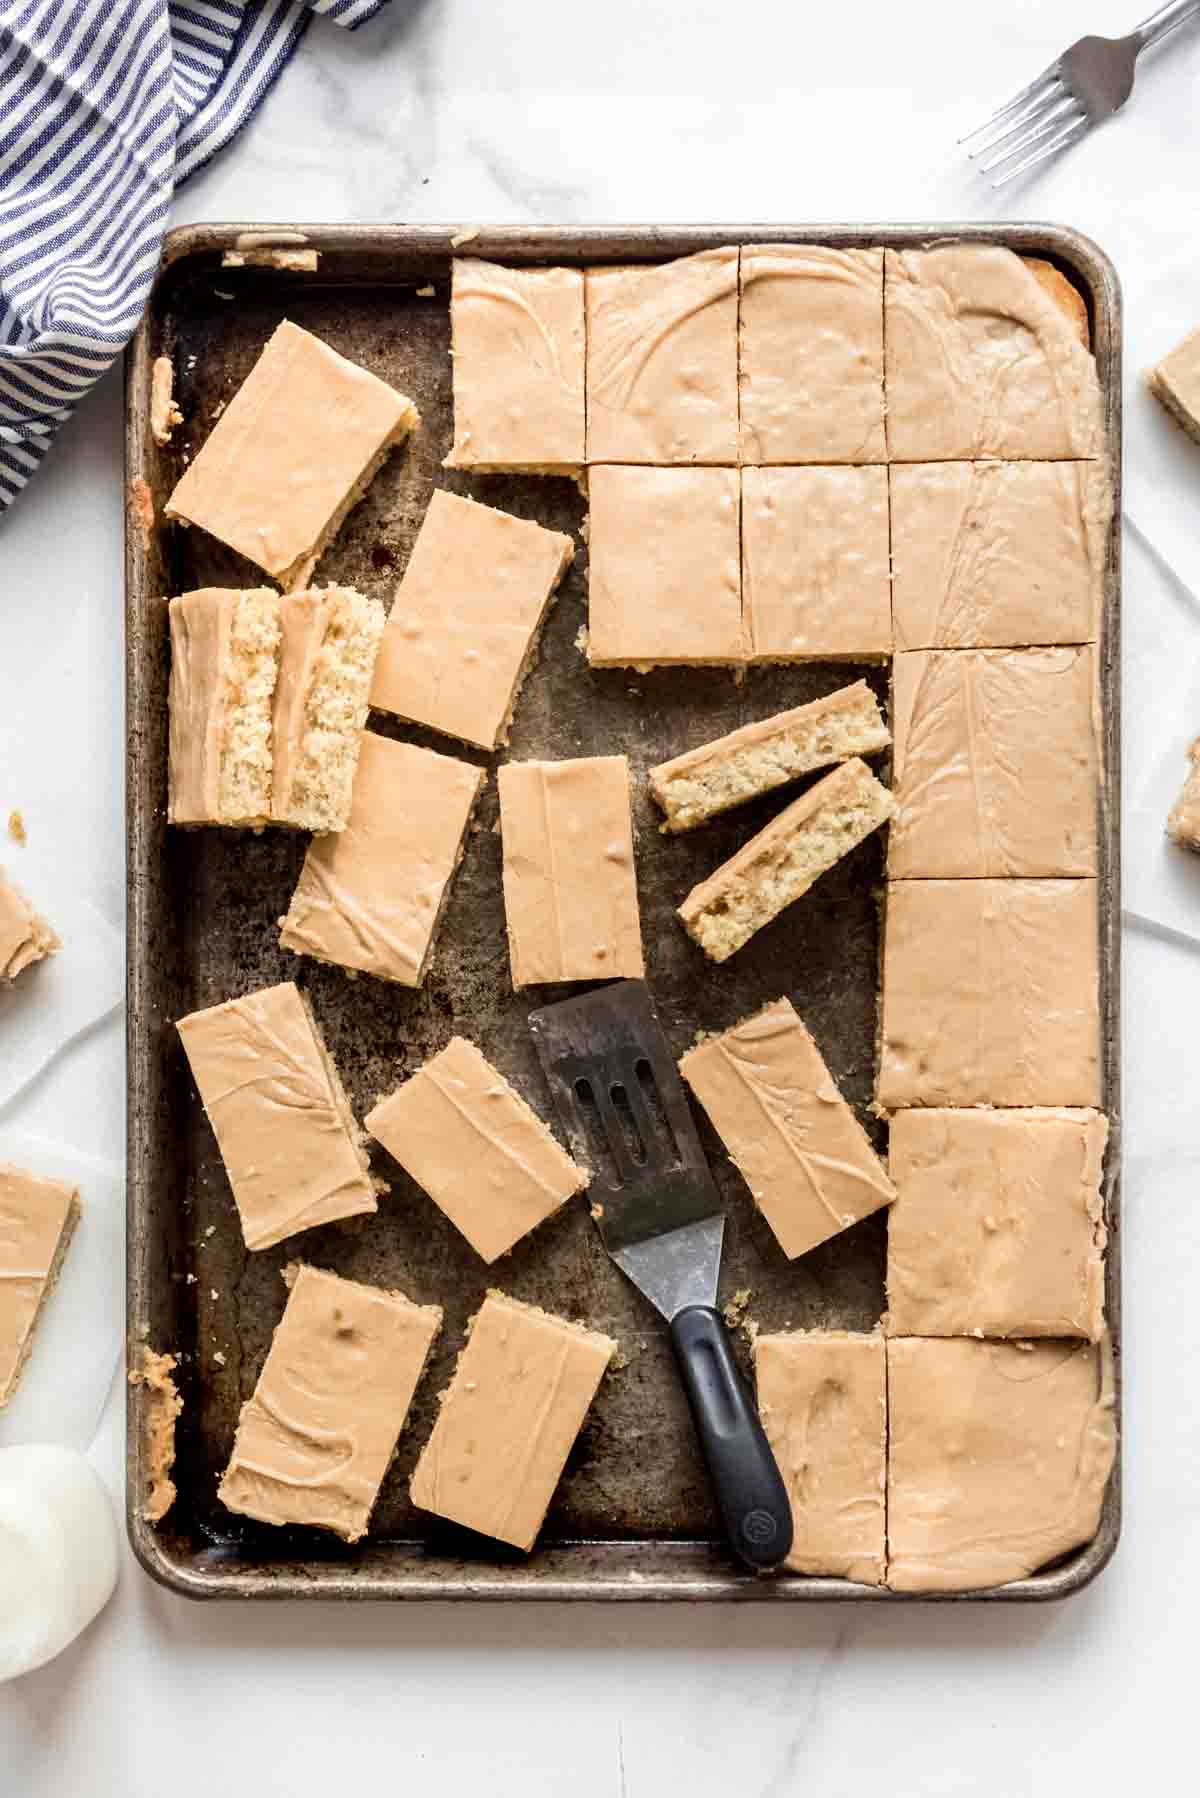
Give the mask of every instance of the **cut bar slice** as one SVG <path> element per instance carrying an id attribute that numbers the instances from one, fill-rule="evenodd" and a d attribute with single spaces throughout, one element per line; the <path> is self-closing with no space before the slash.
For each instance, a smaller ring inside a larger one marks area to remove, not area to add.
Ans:
<path id="1" fill-rule="evenodd" d="M 893 639 L 889 573 L 887 469 L 880 467 L 747 468 L 742 472 L 743 600 L 747 654 L 753 661 L 878 660 L 891 656 Z"/>
<path id="2" fill-rule="evenodd" d="M 493 749 L 504 736 L 551 597 L 574 555 L 571 537 L 439 489 L 433 494 L 389 616 L 371 695 L 371 705 L 486 749 Z"/>
<path id="3" fill-rule="evenodd" d="M 590 471 L 588 660 L 595 666 L 743 663 L 745 657 L 742 617 L 739 539 L 739 478 L 735 469 L 600 467 Z"/>
<path id="4" fill-rule="evenodd" d="M 1005 1111 L 929 1109 L 896 1113 L 890 1127 L 890 1171 L 898 1192 L 888 1220 L 887 1327 L 892 1335 L 1100 1338 L 1104 1330 L 1104 1231 L 1101 1180 L 1108 1121 L 1095 1110 L 1014 1109 Z"/>
<path id="5" fill-rule="evenodd" d="M 893 797 L 856 757 L 821 778 L 687 896 L 677 911 L 686 929 L 712 960 L 723 962 L 811 887 L 815 880 L 889 818 L 894 810 Z"/>
<path id="6" fill-rule="evenodd" d="M 416 1466 L 411 1485 L 413 1504 L 475 1531 L 528 1551 L 532 1548 L 578 1432 L 617 1344 L 613 1339 L 490 1290 L 474 1320 L 432 1434 Z"/>
<path id="7" fill-rule="evenodd" d="M 794 1528 L 793 1550 L 784 1564 L 801 1573 L 842 1577 L 871 1585 L 883 1584 L 885 1567 L 886 1392 L 885 1344 L 882 1336 L 826 1331 L 758 1336 L 754 1348 L 759 1412 L 789 1494 Z"/>
<path id="8" fill-rule="evenodd" d="M 6 1405 L 15 1392 L 32 1345 L 34 1332 L 44 1303 L 56 1283 L 80 1213 L 79 1190 L 65 1183 L 44 1178 L 8 1164 L 0 1164 L 0 1408 Z"/>
<path id="9" fill-rule="evenodd" d="M 883 334 L 883 252 L 878 249 L 837 249 L 821 245 L 769 245 L 743 247 L 740 270 L 740 460 L 756 464 L 884 463 Z"/>
<path id="10" fill-rule="evenodd" d="M 351 1281 L 308 1265 L 291 1265 L 286 1272 L 292 1290 L 252 1396 L 242 1407 L 233 1452 L 217 1493 L 227 1509 L 274 1525 L 299 1524 L 329 1529 L 350 1543 L 361 1540 L 444 1313 L 438 1306 L 417 1306 L 400 1292 Z"/>
<path id="11" fill-rule="evenodd" d="M 665 263 L 594 268 L 586 270 L 587 377 L 587 455 L 589 463 L 660 464 L 736 464 L 738 431 L 737 358 L 738 249 L 717 248 Z"/>
<path id="12" fill-rule="evenodd" d="M 310 1011 L 294 983 L 282 983 L 181 1018 L 177 1025 L 203 1105 L 213 1128 L 240 1215 L 247 1248 L 260 1250 L 313 1225 L 376 1210 L 376 1197 L 360 1132 Z"/>
<path id="13" fill-rule="evenodd" d="M 483 472 L 513 468 L 545 473 L 574 471 L 585 459 L 584 342 L 584 272 L 566 268 L 509 268 L 475 258 L 453 261 L 451 308 L 455 439 L 445 465 Z"/>
<path id="14" fill-rule="evenodd" d="M 351 589 L 331 586 L 285 596 L 280 603 L 282 637 L 279 670 L 273 705 L 273 776 L 271 814 L 274 821 L 317 832 L 339 831 L 345 828 L 368 708 L 368 697 L 385 620 L 382 604 Z"/>
<path id="15" fill-rule="evenodd" d="M 892 461 L 917 462 L 997 458 L 1062 460 L 1099 457 L 1104 451 L 1104 423 L 1096 364 L 1086 345 L 1086 316 L 1081 334 L 1078 295 L 1056 271 L 1036 267 L 1006 247 L 957 243 L 924 250 L 887 250 L 885 257 L 885 319 L 888 453 Z"/>
<path id="16" fill-rule="evenodd" d="M 504 853 L 503 882 L 513 985 L 519 989 L 534 983 L 641 977 L 644 971 L 630 810 L 628 760 L 621 755 L 554 762 L 506 763 L 497 771 Z"/>
<path id="17" fill-rule="evenodd" d="M 462 848 L 470 814 L 486 775 L 480 768 L 428 750 L 364 732 L 350 815 L 345 831 L 315 839 L 309 847 L 291 903 L 281 925 L 281 945 L 295 952 L 414 988 L 423 982 L 430 952 Z"/>
<path id="18" fill-rule="evenodd" d="M 168 815 L 172 824 L 257 826 L 269 821 L 271 812 L 273 748 L 272 706 L 277 680 L 281 634 L 279 596 L 271 590 L 200 589 L 169 601 L 171 652 L 169 715 Z"/>
<path id="19" fill-rule="evenodd" d="M 1152 391 L 1181 428 L 1195 441 L 1200 442 L 1200 328 L 1196 328 L 1159 363 L 1148 371 L 1147 380 Z"/>
<path id="20" fill-rule="evenodd" d="M 684 1055 L 679 1064 L 681 1073 L 704 1108 L 788 1258 L 803 1254 L 891 1201 L 896 1192 L 858 1120 L 841 1095 L 811 1035 L 787 999 L 780 999 L 722 1034 L 709 1037 Z"/>
<path id="21" fill-rule="evenodd" d="M 906 1338 L 887 1343 L 889 1438 L 888 1469 L 888 1586 L 910 1592 L 968 1590 L 996 1586 L 1026 1575 L 1094 1537 L 1115 1452 L 1113 1371 L 1110 1345 Z"/>
<path id="22" fill-rule="evenodd" d="M 772 790 L 806 773 L 854 756 L 863 756 L 883 749 L 892 741 L 873 693 L 865 681 L 859 681 L 828 696 L 743 727 L 723 737 L 701 745 L 649 770 L 650 789 L 666 814 L 665 831 L 688 831 L 738 804 Z"/>
<path id="23" fill-rule="evenodd" d="M 486 1262 L 495 1260 L 588 1183 L 588 1175 L 571 1160 L 532 1109 L 470 1042 L 457 1036 L 393 1094 L 375 1104 L 364 1125 L 438 1205 Z"/>
<path id="24" fill-rule="evenodd" d="M 29 967 L 58 952 L 62 945 L 59 937 L 46 920 L 35 911 L 25 896 L 8 878 L 4 870 L 0 867 L 0 987 L 12 981 Z"/>
<path id="25" fill-rule="evenodd" d="M 412 401 L 286 319 L 280 324 L 167 501 L 165 515 L 203 528 L 275 578 L 285 590 L 303 587 L 350 509 L 363 495 L 389 451 L 416 427 L 420 418 Z"/>
<path id="26" fill-rule="evenodd" d="M 1099 635 L 1105 566 L 1112 513 L 1112 489 L 1104 465 L 1098 462 L 959 462 L 890 467 L 894 629 L 897 650 L 1087 643 Z"/>
<path id="27" fill-rule="evenodd" d="M 887 1110 L 912 1106 L 1098 1106 L 1101 1096 L 1097 882 L 1092 880 L 907 880 L 889 886 L 885 934 L 879 1101 Z"/>
<path id="28" fill-rule="evenodd" d="M 1094 651 L 1083 648 L 921 651 L 897 656 L 893 668 L 894 786 L 897 808 L 890 832 L 888 868 L 891 878 L 1051 877 L 1095 874 L 1098 854 L 1099 755 Z"/>
<path id="29" fill-rule="evenodd" d="M 1192 769 L 1168 818 L 1167 830 L 1170 837 L 1179 844 L 1194 851 L 1200 851 L 1200 738 L 1196 738 L 1188 751 Z M 0 965 L 3 965 L 3 951 L 0 947 Z"/>

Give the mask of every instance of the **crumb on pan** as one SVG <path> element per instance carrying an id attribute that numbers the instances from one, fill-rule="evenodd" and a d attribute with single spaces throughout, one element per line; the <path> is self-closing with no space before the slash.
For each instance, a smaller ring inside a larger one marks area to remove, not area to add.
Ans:
<path id="1" fill-rule="evenodd" d="M 183 1406 L 172 1377 L 178 1363 L 178 1356 L 156 1352 L 143 1344 L 139 1364 L 128 1372 L 128 1384 L 147 1388 L 145 1412 L 145 1493 L 141 1515 L 150 1523 L 160 1522 L 176 1499 L 176 1487 L 170 1476 L 175 1457 L 175 1426 Z"/>
<path id="2" fill-rule="evenodd" d="M 140 532 L 145 553 L 150 551 L 155 520 L 153 501 L 148 484 L 141 477 L 130 481 L 127 497 L 130 515 Z"/>
<path id="3" fill-rule="evenodd" d="M 752 1288 L 744 1287 L 737 1290 L 723 1308 L 723 1316 L 730 1330 L 739 1328 L 752 1295 Z"/>
<path id="4" fill-rule="evenodd" d="M 456 249 L 467 243 L 477 239 L 480 234 L 479 227 L 474 226 L 466 228 L 452 236 L 450 240 L 451 247 Z"/>

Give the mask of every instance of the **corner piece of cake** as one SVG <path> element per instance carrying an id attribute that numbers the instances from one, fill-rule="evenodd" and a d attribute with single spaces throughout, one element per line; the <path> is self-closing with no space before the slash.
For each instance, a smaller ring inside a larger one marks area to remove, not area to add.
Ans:
<path id="1" fill-rule="evenodd" d="M 279 325 L 166 502 L 165 516 L 201 527 L 265 571 L 286 590 L 302 588 L 351 508 L 360 500 L 388 453 L 417 427 L 420 417 L 412 401 L 308 332 L 286 320 Z"/>
<path id="2" fill-rule="evenodd" d="M 427 749 L 363 732 L 350 814 L 344 830 L 312 840 L 281 929 L 280 944 L 293 952 L 409 987 L 420 987 L 463 846 L 470 815 L 485 779 L 484 770 Z"/>
<path id="3" fill-rule="evenodd" d="M 536 983 L 643 977 L 644 965 L 633 844 L 628 762 L 625 756 L 600 756 L 552 762 L 508 762 L 497 771 L 503 844 L 503 886 L 513 985 L 517 990 Z"/>
<path id="4" fill-rule="evenodd" d="M 284 1274 L 291 1290 L 254 1391 L 242 1408 L 230 1459 L 217 1492 L 226 1509 L 273 1525 L 297 1524 L 327 1529 L 351 1544 L 362 1538 L 444 1314 L 438 1306 L 418 1306 L 400 1292 L 352 1281 L 308 1265 L 290 1265 Z"/>
<path id="5" fill-rule="evenodd" d="M 1097 1531 L 1116 1444 L 1111 1344 L 982 1341 L 971 1338 L 905 1338 L 888 1340 L 888 1587 L 907 1593 L 987 1589 L 1020 1578 L 1093 1539 Z"/>
<path id="6" fill-rule="evenodd" d="M 570 536 L 440 489 L 434 491 L 389 613 L 371 693 L 372 706 L 490 751 L 505 739 L 522 682 L 532 660 L 545 615 L 575 552 Z"/>
<path id="7" fill-rule="evenodd" d="M 1103 455 L 1105 444 L 1103 408 L 1095 361 L 1089 350 L 1086 306 L 1073 285 L 1052 265 L 1000 246 L 956 243 L 924 250 L 885 251 L 886 427 L 889 457 L 892 462 L 962 461 L 980 458 L 1054 460 L 1089 459 Z"/>
<path id="8" fill-rule="evenodd" d="M 1188 750 L 1191 767 L 1187 780 L 1168 816 L 1167 833 L 1177 844 L 1200 853 L 1200 737 L 1197 737 Z M 0 949 L 0 964 L 4 958 Z"/>
<path id="9" fill-rule="evenodd" d="M 0 1164 L 0 1410 L 13 1397 L 32 1346 L 34 1334 L 42 1309 L 58 1278 L 80 1214 L 79 1190 L 69 1184 L 46 1178 L 9 1164 Z"/>
<path id="10" fill-rule="evenodd" d="M 570 1452 L 618 1343 L 609 1337 L 492 1290 L 474 1318 L 431 1435 L 419 1459 L 411 1483 L 412 1503 L 441 1517 L 527 1552 L 533 1547 Z"/>
<path id="11" fill-rule="evenodd" d="M 203 1105 L 213 1129 L 241 1219 L 247 1249 L 261 1250 L 312 1226 L 377 1210 L 376 1189 L 370 1175 L 364 1141 L 309 1007 L 295 985 L 289 981 L 185 1016 L 177 1026 Z"/>
<path id="12" fill-rule="evenodd" d="M 721 1034 L 707 1037 L 680 1059 L 680 1072 L 704 1109 L 787 1257 L 796 1258 L 893 1200 L 896 1191 L 858 1119 L 843 1098 L 812 1037 L 789 1001 L 784 997 Z"/>
<path id="13" fill-rule="evenodd" d="M 870 1585 L 882 1585 L 885 1573 L 886 1395 L 885 1342 L 880 1334 L 811 1331 L 757 1336 L 754 1348 L 758 1409 L 788 1493 L 793 1519 L 793 1548 L 784 1565 L 799 1573 L 840 1577 Z"/>
<path id="14" fill-rule="evenodd" d="M 892 741 L 873 692 L 862 679 L 827 696 L 745 726 L 649 769 L 649 783 L 654 797 L 666 815 L 663 831 L 680 832 L 694 829 L 717 815 L 789 782 L 803 774 L 855 756 L 860 757 L 883 750 Z"/>
<path id="15" fill-rule="evenodd" d="M 814 882 L 890 817 L 896 807 L 891 793 L 878 782 L 863 761 L 855 757 L 823 776 L 686 897 L 677 912 L 685 928 L 712 961 L 724 962 L 812 886 Z"/>
<path id="16" fill-rule="evenodd" d="M 537 1114 L 470 1041 L 456 1036 L 392 1094 L 378 1101 L 365 1120 L 365 1128 L 428 1194 L 486 1263 L 493 1262 L 588 1184 L 589 1175 L 572 1161 Z"/>
<path id="17" fill-rule="evenodd" d="M 454 402 L 454 442 L 444 465 L 482 472 L 517 469 L 532 473 L 574 473 L 585 461 L 585 333 L 584 274 L 580 269 L 507 267 L 480 259 L 458 258 L 452 264 L 451 317 Z"/>
<path id="18" fill-rule="evenodd" d="M 1090 1108 L 927 1109 L 896 1112 L 890 1123 L 889 1170 L 897 1191 L 888 1219 L 887 1331 L 894 1336 L 1079 1337 L 1098 1342 L 1104 1331 L 1105 1230 L 1102 1179 L 1108 1128 L 1106 1117 Z"/>
<path id="19" fill-rule="evenodd" d="M 1174 420 L 1195 442 L 1200 443 L 1200 327 L 1197 327 L 1161 361 L 1147 372 L 1146 379 L 1151 390 Z"/>
<path id="20" fill-rule="evenodd" d="M 36 912 L 25 896 L 8 878 L 4 869 L 0 866 L 0 988 L 12 982 L 28 968 L 57 953 L 62 946 L 60 938 L 45 919 Z"/>

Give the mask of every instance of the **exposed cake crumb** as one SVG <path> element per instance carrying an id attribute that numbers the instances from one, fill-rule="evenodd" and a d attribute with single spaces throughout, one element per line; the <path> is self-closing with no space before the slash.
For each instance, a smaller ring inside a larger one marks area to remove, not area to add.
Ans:
<path id="1" fill-rule="evenodd" d="M 175 1457 L 175 1426 L 183 1407 L 172 1376 L 178 1364 L 178 1356 L 156 1352 L 143 1345 L 139 1366 L 129 1369 L 129 1384 L 146 1387 L 145 1495 L 141 1514 L 147 1522 L 157 1523 L 166 1515 L 176 1496 L 176 1487 L 170 1476 Z"/>
<path id="2" fill-rule="evenodd" d="M 22 847 L 27 843 L 27 832 L 22 813 L 19 809 L 14 809 L 9 813 L 8 824 L 8 832 L 12 840 Z"/>

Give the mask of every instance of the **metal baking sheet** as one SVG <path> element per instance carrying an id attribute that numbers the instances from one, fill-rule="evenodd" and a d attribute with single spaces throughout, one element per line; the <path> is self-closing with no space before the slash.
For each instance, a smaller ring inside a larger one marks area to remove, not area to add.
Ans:
<path id="1" fill-rule="evenodd" d="M 679 838 L 663 838 L 642 775 L 647 765 L 750 720 L 830 691 L 858 673 L 841 664 L 730 670 L 589 670 L 577 640 L 586 619 L 585 500 L 570 480 L 444 472 L 453 416 L 447 285 L 456 236 L 465 252 L 518 263 L 652 262 L 726 243 L 789 241 L 915 247 L 946 239 L 1000 243 L 1053 260 L 1086 296 L 1106 407 L 1114 477 L 1120 474 L 1120 294 L 1112 266 L 1093 244 L 1070 230 L 1043 225 L 786 226 L 566 229 L 367 226 L 306 228 L 302 240 L 320 256 L 315 273 L 222 264 L 245 230 L 295 248 L 297 227 L 186 227 L 168 236 L 162 272 L 127 363 L 128 880 L 128 1324 L 131 1355 L 143 1340 L 181 1356 L 176 1503 L 158 1528 L 141 1519 L 146 1399 L 132 1390 L 128 1418 L 128 1518 L 133 1549 L 152 1576 L 189 1597 L 897 1600 L 895 1593 L 790 1574 L 765 1581 L 738 1571 L 725 1549 L 663 1328 L 606 1258 L 583 1202 L 577 1199 L 489 1271 L 431 1202 L 378 1147 L 374 1165 L 392 1183 L 377 1215 L 315 1229 L 274 1249 L 247 1254 L 223 1170 L 172 1025 L 182 1013 L 291 977 L 308 992 L 358 1114 L 458 1031 L 470 1036 L 548 1114 L 525 1016 L 561 988 L 512 994 L 504 933 L 495 780 L 488 783 L 422 990 L 413 993 L 285 954 L 276 936 L 306 845 L 292 833 L 170 832 L 165 823 L 168 651 L 164 596 L 208 584 L 260 585 L 261 574 L 201 531 L 139 525 L 147 497 L 156 512 L 277 323 L 286 315 L 416 398 L 424 426 L 385 466 L 318 572 L 389 600 L 435 484 L 575 534 L 578 550 L 517 709 L 509 753 L 521 758 L 625 751 L 635 772 L 638 875 L 649 979 L 677 1052 L 702 1028 L 719 1029 L 784 991 L 790 995 L 878 1146 L 884 1129 L 872 1116 L 883 839 L 877 832 L 724 967 L 707 964 L 672 915 L 679 898 L 778 809 L 777 795 Z M 445 1306 L 447 1320 L 375 1510 L 369 1540 L 352 1551 L 318 1531 L 275 1530 L 229 1515 L 216 1500 L 216 1483 L 284 1303 L 283 1266 L 296 1257 Z M 571 1457 L 536 1551 L 527 1559 L 414 1510 L 406 1486 L 471 1315 L 491 1283 L 617 1336 L 625 1362 L 607 1378 Z M 699 1120 L 729 1212 L 721 1298 L 749 1288 L 748 1314 L 764 1329 L 874 1326 L 883 1307 L 886 1216 L 880 1212 L 795 1263 L 786 1262 L 703 1117 Z M 1118 1345 L 1118 532 L 1113 531 L 1107 575 L 1103 667 L 1106 775 L 1101 894 L 1106 1107 L 1113 1121 L 1107 1176 L 1108 1307 Z M 1110 1557 L 1119 1529 L 1119 1467 L 1096 1540 L 1055 1567 L 983 1595 L 991 1601 L 1056 1597 L 1085 1585 Z M 170 354 L 185 422 L 167 449 L 154 445 L 147 425 L 151 362 Z M 371 727 L 495 766 L 496 760 L 375 714 Z M 861 670 L 886 699 L 887 669 Z"/>

